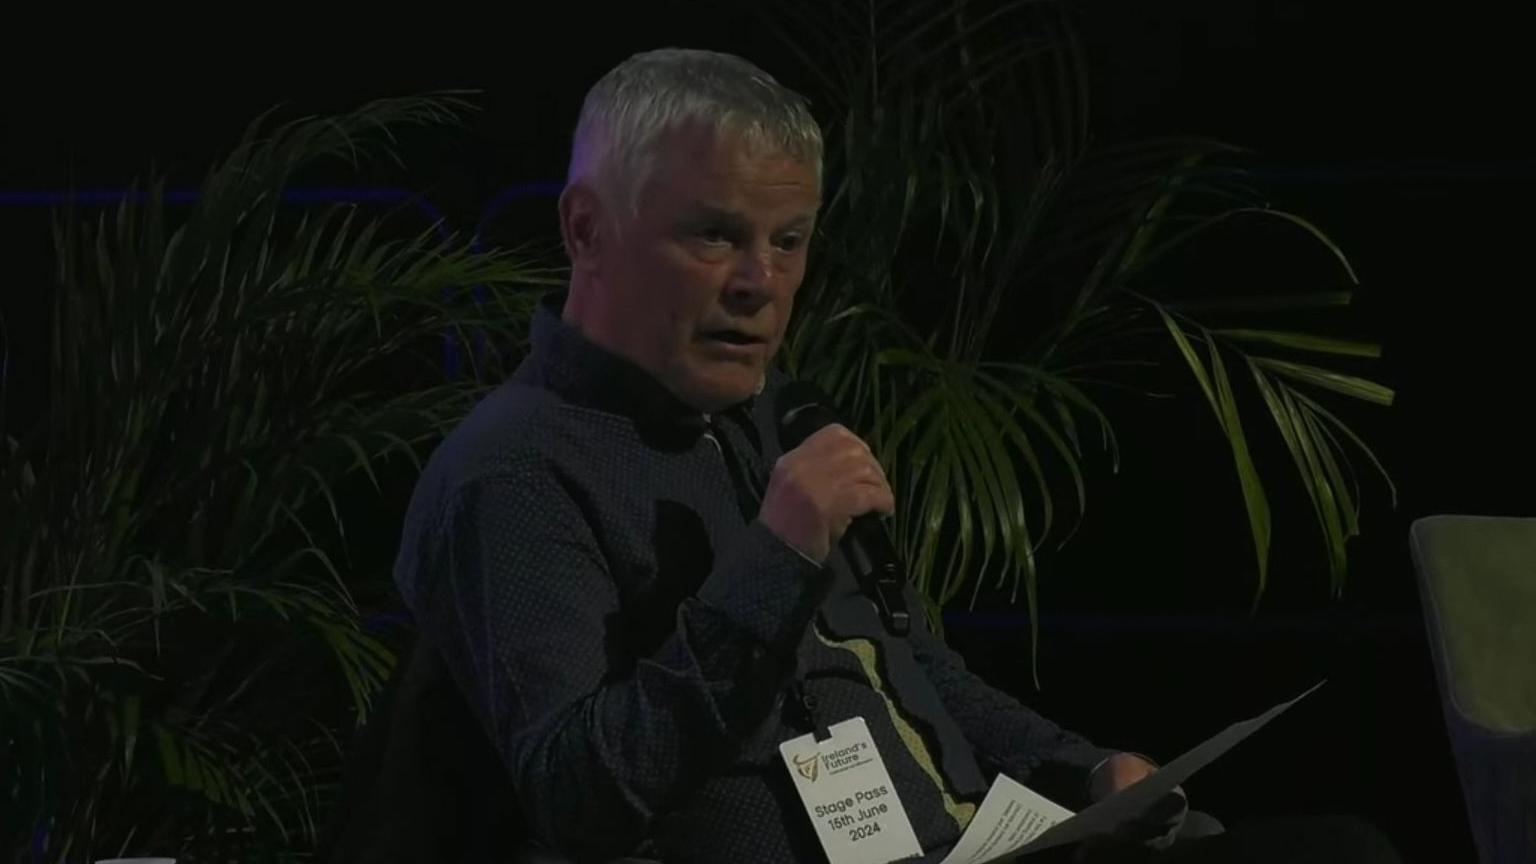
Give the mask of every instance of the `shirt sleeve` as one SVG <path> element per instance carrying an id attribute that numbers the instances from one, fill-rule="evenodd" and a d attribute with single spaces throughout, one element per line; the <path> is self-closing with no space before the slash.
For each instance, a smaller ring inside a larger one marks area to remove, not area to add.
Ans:
<path id="1" fill-rule="evenodd" d="M 619 594 L 583 509 L 552 470 L 530 466 L 462 487 L 449 501 L 438 524 L 413 544 L 415 582 L 434 585 L 432 592 L 417 591 L 418 619 L 444 652 L 505 761 L 529 828 L 550 845 L 574 857 L 600 859 L 630 853 L 647 835 L 652 819 L 678 802 L 770 714 L 783 683 L 793 671 L 795 649 L 826 587 L 820 570 L 754 521 L 717 552 L 714 567 L 694 596 L 681 601 L 673 630 L 651 655 L 623 665 L 622 678 L 612 673 L 610 628 L 620 606 Z"/>
<path id="2" fill-rule="evenodd" d="M 916 659 L 934 685 L 948 713 L 953 717 L 979 758 L 1066 807 L 1078 809 L 1090 803 L 1088 791 L 1093 770 L 1117 750 L 1098 747 L 1079 734 L 1064 729 L 986 682 L 966 668 L 965 661 L 933 632 L 924 614 L 913 614 L 909 639 Z M 908 609 L 922 610 L 925 606 L 912 587 L 907 588 Z"/>

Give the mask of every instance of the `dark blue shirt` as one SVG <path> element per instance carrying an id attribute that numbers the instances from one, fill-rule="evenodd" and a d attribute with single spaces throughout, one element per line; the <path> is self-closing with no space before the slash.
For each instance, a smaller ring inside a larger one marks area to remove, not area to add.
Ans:
<path id="1" fill-rule="evenodd" d="M 1060 728 L 973 676 L 915 612 L 910 635 L 893 638 L 836 554 L 825 569 L 814 565 L 755 520 L 757 496 L 779 454 L 771 405 L 786 376 L 771 371 L 761 395 L 711 417 L 689 408 L 636 365 L 593 344 L 560 318 L 563 293 L 540 302 L 529 354 L 511 379 L 489 395 L 434 453 L 413 495 L 396 567 L 396 583 L 430 641 L 439 646 L 506 765 L 530 829 L 553 846 L 585 861 L 642 851 L 671 863 L 820 861 L 825 859 L 778 753 L 778 743 L 855 716 L 865 718 L 928 860 L 938 861 L 961 833 L 955 802 L 978 804 L 998 769 L 1071 808 L 1084 805 L 1089 770 L 1109 753 Z M 836 643 L 872 645 L 873 667 Z M 926 747 L 928 767 L 910 745 L 914 732 Z M 908 587 L 909 609 L 923 608 Z"/>

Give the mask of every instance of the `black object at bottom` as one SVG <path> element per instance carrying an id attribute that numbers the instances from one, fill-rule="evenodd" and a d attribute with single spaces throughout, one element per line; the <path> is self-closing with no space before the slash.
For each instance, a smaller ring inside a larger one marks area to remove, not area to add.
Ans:
<path id="1" fill-rule="evenodd" d="M 486 864 L 571 864 L 566 858 L 538 847 L 530 840 L 502 762 L 459 689 L 438 651 L 420 638 L 403 652 L 392 680 L 378 701 L 379 710 L 353 740 L 339 799 L 317 851 L 316 860 L 333 864 Z"/>
<path id="2" fill-rule="evenodd" d="M 1363 820 L 1345 816 L 1300 816 L 1254 820 L 1238 823 L 1217 835 L 1180 840 L 1162 852 L 1139 847 L 1062 847 L 1025 858 L 1031 864 L 1201 864 L 1403 864 L 1400 855 L 1378 830 Z"/>

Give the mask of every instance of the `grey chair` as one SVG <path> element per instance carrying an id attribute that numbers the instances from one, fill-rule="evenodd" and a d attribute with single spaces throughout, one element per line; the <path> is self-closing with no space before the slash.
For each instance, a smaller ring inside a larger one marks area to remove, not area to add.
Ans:
<path id="1" fill-rule="evenodd" d="M 1420 519 L 1411 526 L 1410 540 L 1447 727 L 1457 763 L 1472 832 L 1483 864 L 1536 864 L 1536 519 L 1443 515 Z"/>

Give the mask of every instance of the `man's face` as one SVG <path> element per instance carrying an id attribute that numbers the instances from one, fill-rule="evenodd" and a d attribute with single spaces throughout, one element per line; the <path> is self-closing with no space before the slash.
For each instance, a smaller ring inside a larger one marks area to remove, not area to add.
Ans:
<path id="1" fill-rule="evenodd" d="M 642 366 L 685 402 L 701 411 L 716 411 L 752 396 L 783 339 L 795 295 L 803 279 L 808 245 L 820 199 L 815 167 L 772 150 L 749 147 L 736 136 L 718 136 L 703 130 L 676 131 L 666 141 L 642 194 L 636 218 L 630 220 L 622 202 L 607 202 L 608 219 L 620 223 L 617 232 L 608 232 L 598 252 L 599 287 L 589 336 Z"/>

